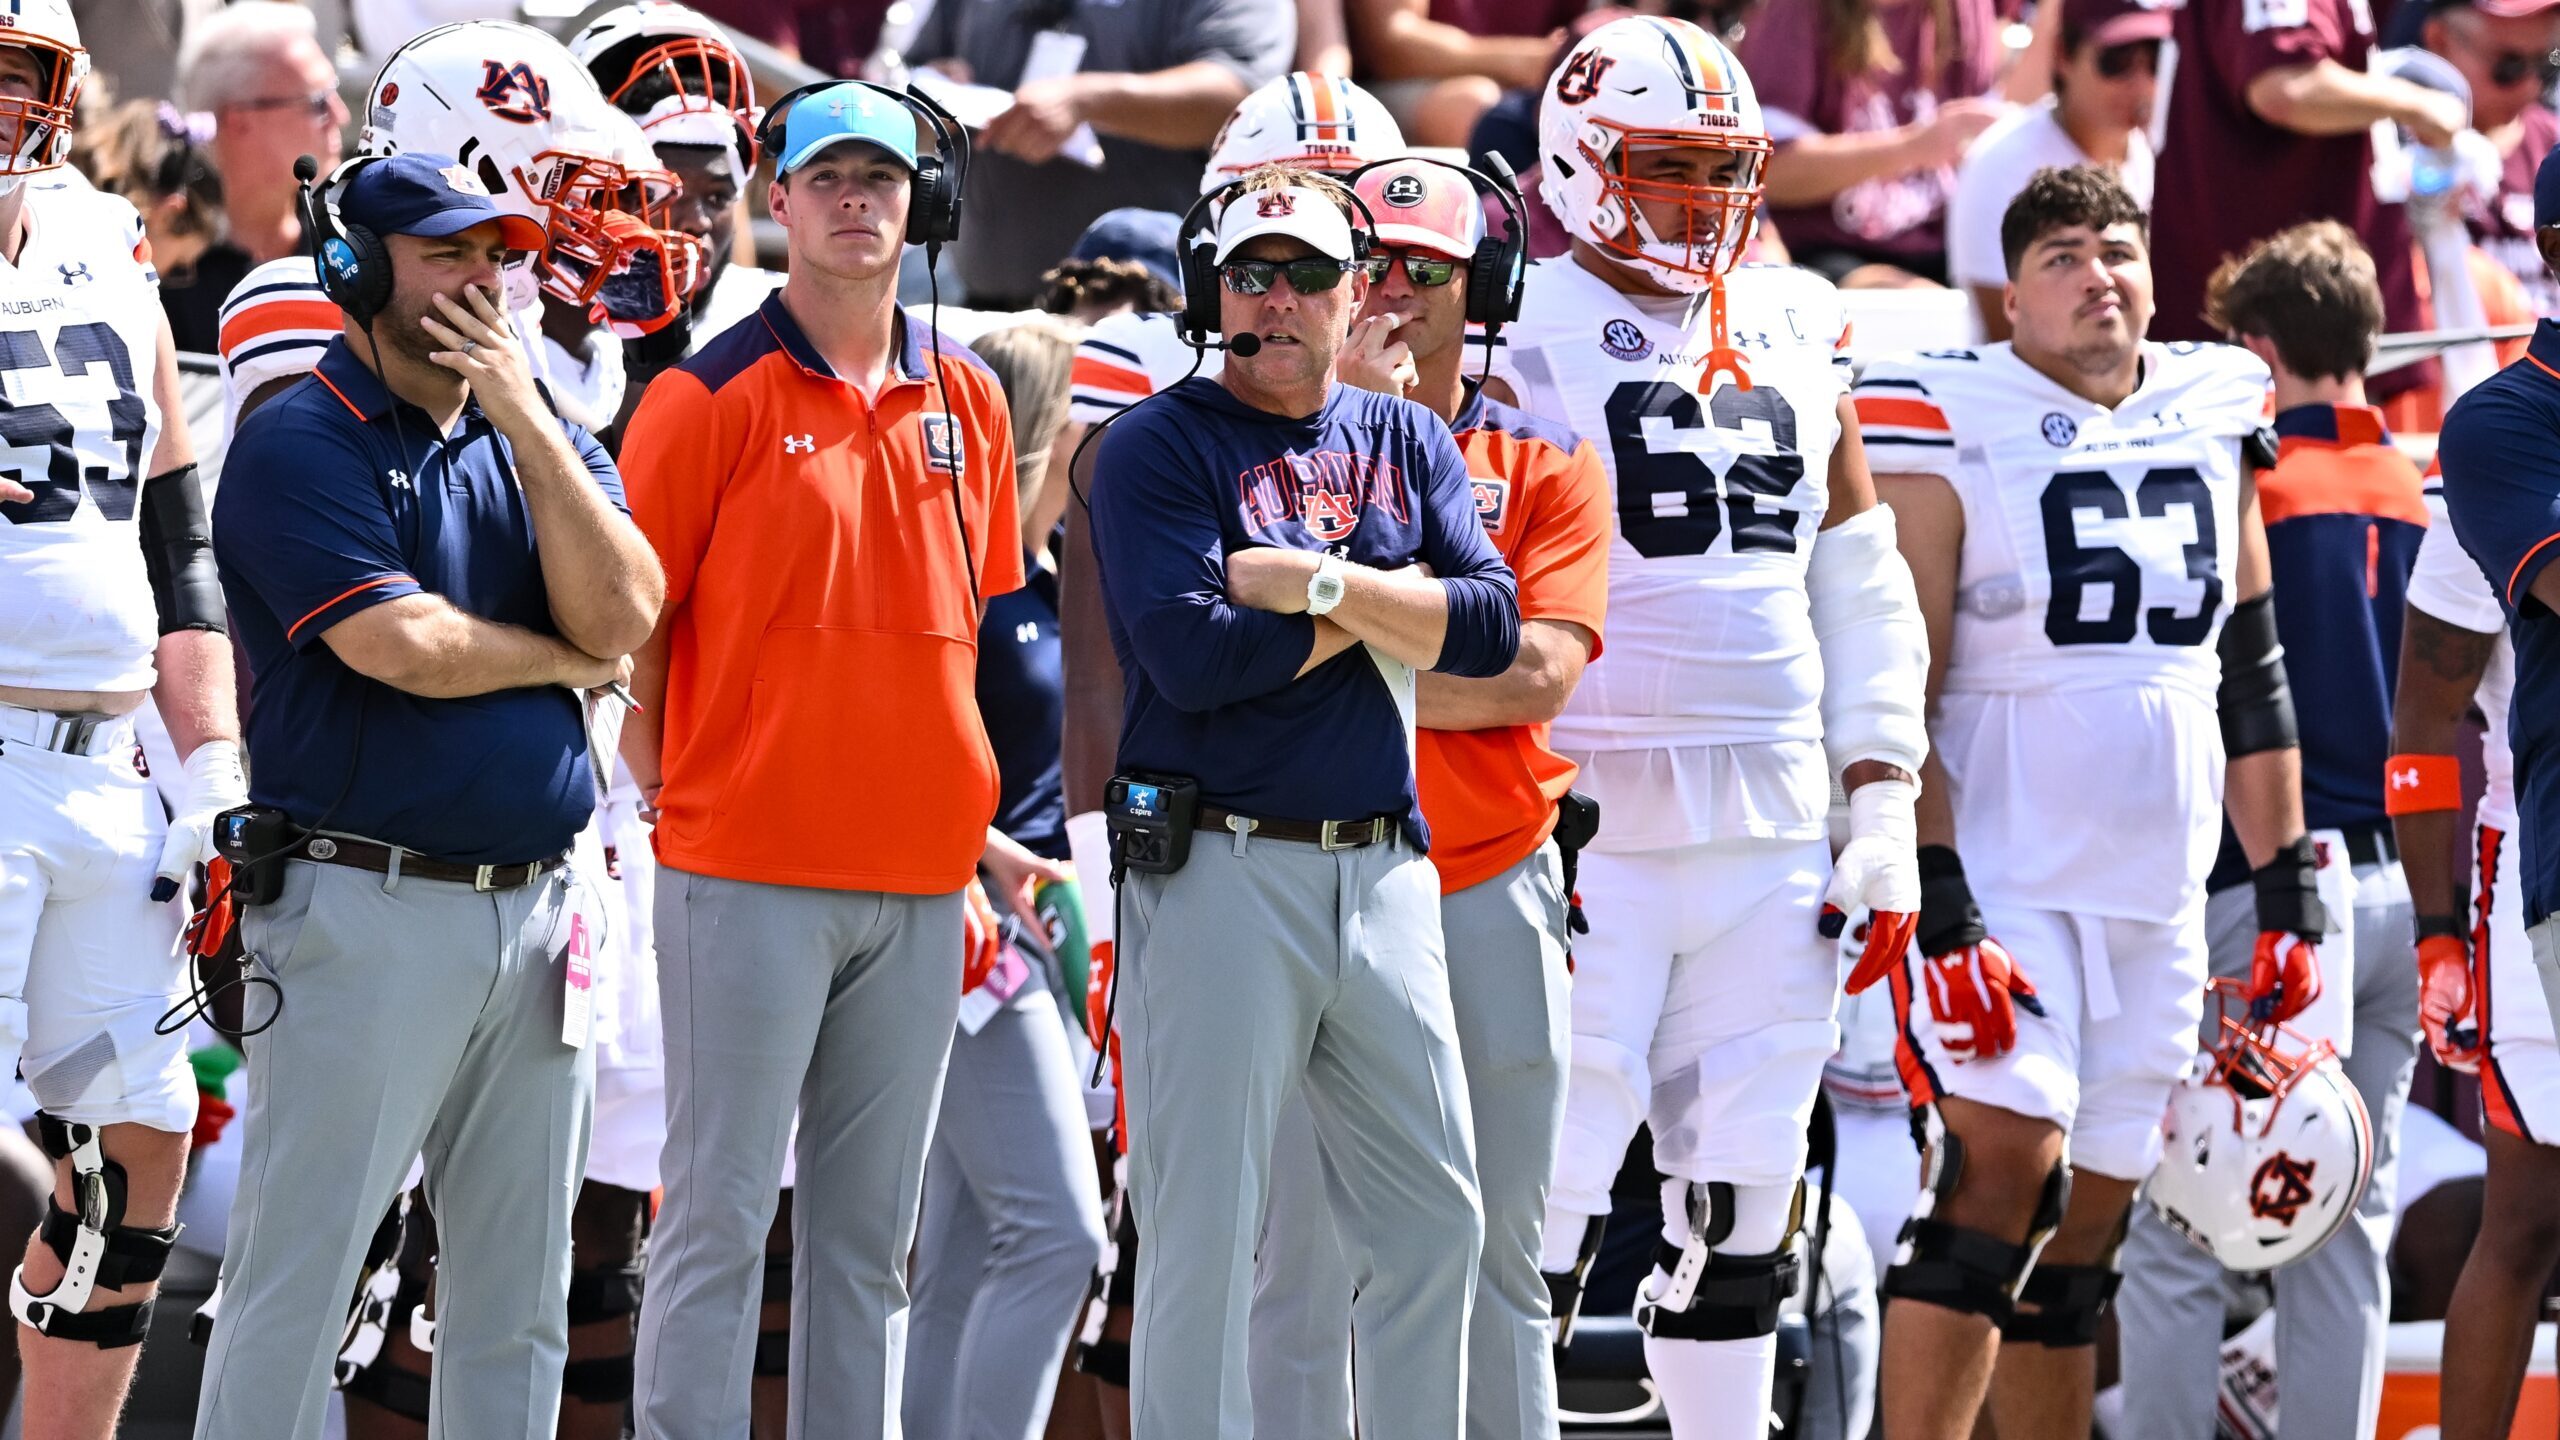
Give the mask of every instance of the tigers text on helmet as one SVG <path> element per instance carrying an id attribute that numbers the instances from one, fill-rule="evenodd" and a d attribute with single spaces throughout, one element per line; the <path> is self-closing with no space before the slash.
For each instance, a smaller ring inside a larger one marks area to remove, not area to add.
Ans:
<path id="1" fill-rule="evenodd" d="M 568 50 L 539 30 L 510 22 L 474 20 L 428 30 L 389 56 L 371 87 L 359 148 L 375 155 L 417 150 L 453 155 L 485 185 L 502 211 L 528 216 L 544 227 L 549 240 L 535 267 L 541 290 L 571 304 L 608 305 L 607 319 L 654 328 L 673 317 L 673 304 L 614 315 L 611 301 L 661 293 L 668 285 L 636 283 L 608 291 L 607 280 L 640 272 L 643 279 L 685 266 L 674 254 L 692 243 L 665 230 L 646 204 L 649 187 L 631 166 L 647 150 L 634 122 L 614 109 Z"/>
<path id="2" fill-rule="evenodd" d="M 0 180 L 0 194 L 15 188 L 19 178 L 53 169 L 65 163 L 72 143 L 75 105 L 91 65 L 68 0 L 10 0 L 0 11 L 0 45 L 27 50 L 40 72 L 35 94 L 27 99 L 0 95 Z"/>
<path id="3" fill-rule="evenodd" d="M 737 159 L 736 174 L 741 186 L 758 161 L 755 133 L 761 119 L 749 66 L 716 22 L 676 0 L 638 0 L 603 12 L 568 42 L 571 53 L 588 71 L 610 104 L 637 119 L 652 142 L 729 147 Z"/>
<path id="4" fill-rule="evenodd" d="M 1237 105 L 1216 136 L 1200 189 L 1205 194 L 1269 164 L 1282 164 L 1333 174 L 1345 174 L 1371 162 L 1402 156 L 1408 150 L 1396 121 L 1374 96 L 1349 80 L 1304 71 L 1287 74 L 1258 88 Z"/>
<path id="5" fill-rule="evenodd" d="M 2327 1041 L 2313 1042 L 2282 1026 L 2251 1027 L 2231 1018 L 2248 1013 L 2244 988 L 2236 981 L 2214 981 L 2209 991 L 2221 1008 L 2220 1043 L 2200 1056 L 2171 1092 L 2164 1122 L 2164 1156 L 2144 1187 L 2145 1197 L 2164 1222 L 2234 1271 L 2257 1272 L 2289 1264 L 2315 1252 L 2351 1219 L 2370 1175 L 2374 1149 L 2367 1112 Z"/>
<path id="6" fill-rule="evenodd" d="M 1538 114 L 1543 196 L 1568 233 L 1676 291 L 1694 294 L 1739 263 L 1753 233 L 1771 145 L 1762 112 L 1744 68 L 1725 44 L 1686 20 L 1632 16 L 1599 27 L 1575 47 L 1549 80 Z M 1738 172 L 1721 184 L 1632 177 L 1629 152 L 1659 148 L 1698 150 L 1712 158 L 1739 157 Z M 1644 204 L 1676 206 L 1677 219 L 1659 227 L 1643 213 Z"/>

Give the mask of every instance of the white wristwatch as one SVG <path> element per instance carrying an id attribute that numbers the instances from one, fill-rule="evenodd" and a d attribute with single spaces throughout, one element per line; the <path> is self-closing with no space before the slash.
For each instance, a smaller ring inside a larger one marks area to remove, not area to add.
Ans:
<path id="1" fill-rule="evenodd" d="M 1346 587 L 1343 575 L 1343 563 L 1338 556 L 1326 554 L 1308 582 L 1307 614 L 1317 617 L 1325 616 L 1335 608 L 1344 596 Z"/>

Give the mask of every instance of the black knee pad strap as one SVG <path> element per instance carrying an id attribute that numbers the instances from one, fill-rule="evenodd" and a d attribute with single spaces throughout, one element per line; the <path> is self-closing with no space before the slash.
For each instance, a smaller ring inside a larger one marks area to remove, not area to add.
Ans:
<path id="1" fill-rule="evenodd" d="M 2119 1273 L 2107 1267 L 2041 1264 L 2033 1271 L 2019 1292 L 2019 1301 L 2040 1307 L 2032 1311 L 2016 1310 L 2001 1324 L 2005 1342 L 2037 1344 L 2050 1348 L 2069 1348 L 2095 1345 L 2102 1317 L 2123 1279 Z"/>
<path id="2" fill-rule="evenodd" d="M 752 1374 L 763 1377 L 783 1377 L 789 1374 L 790 1333 L 786 1331 L 760 1331 L 757 1337 Z"/>
<path id="3" fill-rule="evenodd" d="M 174 1225 L 159 1230 L 119 1225 L 107 1232 L 106 1246 L 97 1266 L 96 1284 L 107 1289 L 159 1280 L 180 1229 Z M 68 1266 L 81 1225 L 79 1218 L 48 1199 L 48 1212 L 39 1232 L 45 1244 Z"/>
<path id="4" fill-rule="evenodd" d="M 361 1398 L 390 1413 L 420 1423 L 428 1421 L 431 1390 L 430 1376 L 396 1367 L 386 1362 L 379 1362 L 358 1372 L 341 1387 L 345 1394 Z"/>
<path id="5" fill-rule="evenodd" d="M 573 1326 L 635 1315 L 641 1308 L 645 1275 L 644 1263 L 636 1259 L 623 1265 L 572 1270 L 567 1300 L 567 1321 Z"/>
<path id="6" fill-rule="evenodd" d="M 157 1296 L 133 1303 L 73 1313 L 47 1306 L 39 1332 L 50 1338 L 87 1342 L 101 1349 L 118 1349 L 140 1344 L 146 1335 Z"/>
<path id="7" fill-rule="evenodd" d="M 1798 1291 L 1802 1261 L 1793 1249 L 1757 1255 L 1715 1255 L 1700 1278 L 1688 1308 L 1676 1312 L 1641 1300 L 1635 1309 L 1638 1327 L 1655 1338 L 1716 1341 L 1754 1338 L 1775 1333 L 1783 1301 Z M 1670 1274 L 1683 1258 L 1684 1248 L 1661 1242 L 1655 1252 L 1655 1264 Z"/>
<path id="8" fill-rule="evenodd" d="M 1907 1299 L 1962 1313 L 1982 1315 L 2004 1325 L 2013 1312 L 2013 1287 L 2032 1259 L 2029 1247 L 1985 1233 L 1934 1220 L 1915 1218 L 1907 1222 L 1901 1236 L 1911 1258 L 1887 1269 L 1882 1290 L 1888 1298 Z"/>
<path id="9" fill-rule="evenodd" d="M 582 1403 L 594 1405 L 622 1403 L 631 1400 L 635 1381 L 635 1360 L 633 1355 L 627 1353 L 567 1361 L 562 1369 L 563 1395 Z"/>
<path id="10" fill-rule="evenodd" d="M 787 1303 L 793 1296 L 793 1254 L 787 1251 L 777 1254 L 769 1253 L 764 1259 L 762 1277 L 762 1303 Z"/>
<path id="11" fill-rule="evenodd" d="M 1107 1339 L 1081 1345 L 1076 1356 L 1074 1368 L 1100 1382 L 1125 1391 L 1130 1385 L 1130 1352 L 1126 1341 Z"/>

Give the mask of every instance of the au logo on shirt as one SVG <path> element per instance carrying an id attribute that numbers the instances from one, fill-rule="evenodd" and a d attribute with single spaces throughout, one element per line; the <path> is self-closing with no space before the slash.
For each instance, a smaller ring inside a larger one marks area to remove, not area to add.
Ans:
<path id="1" fill-rule="evenodd" d="M 929 413 L 920 416 L 927 466 L 932 470 L 957 476 L 964 470 L 955 418 L 950 415 Z"/>
<path id="2" fill-rule="evenodd" d="M 1470 476 L 1470 484 L 1475 509 L 1488 535 L 1501 535 L 1506 519 L 1512 484 L 1506 479 Z"/>

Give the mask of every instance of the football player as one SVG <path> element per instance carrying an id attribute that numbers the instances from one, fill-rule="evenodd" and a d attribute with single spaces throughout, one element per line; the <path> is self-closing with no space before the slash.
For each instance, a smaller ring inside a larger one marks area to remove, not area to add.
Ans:
<path id="1" fill-rule="evenodd" d="M 2203 884 L 2218 847 L 2224 799 L 2254 873 L 2259 934 L 2249 991 L 2253 1021 L 2289 1018 L 2317 994 L 2316 938 L 2327 928 L 2301 811 L 2299 755 L 2268 588 L 2268 551 L 2251 473 L 2273 463 L 2266 366 L 2233 346 L 2146 344 L 2152 305 L 2144 213 L 2109 172 L 2089 166 L 2039 172 L 2003 218 L 2012 342 L 1870 366 L 1856 390 L 1857 414 L 1928 617 L 1934 718 L 1920 816 L 1923 902 L 1908 966 L 1859 968 L 1852 989 L 1889 977 L 1900 1017 L 1899 1062 L 1925 1148 L 1925 1186 L 1886 1275 L 1885 1432 L 1895 1440 L 1969 1436 L 1985 1399 L 2002 1434 L 2083 1434 L 2089 1425 L 2096 1337 L 2136 1189 L 2160 1157 L 2163 1103 L 2194 1055 L 2207 967 Z"/>
<path id="2" fill-rule="evenodd" d="M 1925 637 L 1889 512 L 1877 506 L 1847 399 L 1846 322 L 1833 286 L 1807 271 L 1745 264 L 1771 142 L 1747 74 L 1724 44 L 1686 21 L 1637 16 L 1601 25 L 1572 50 L 1547 87 L 1538 117 L 1544 198 L 1573 238 L 1567 256 L 1535 265 L 1488 391 L 1599 442 L 1617 518 L 1609 565 L 1610 661 L 1590 669 L 1553 731 L 1602 815 L 1579 880 L 1591 932 L 1576 948 L 1566 1121 L 1542 1239 L 1557 1320 L 1568 1325 L 1631 1136 L 1648 1119 L 1664 1183 L 1662 1239 L 1636 1307 L 1649 1368 L 1681 1440 L 1762 1435 L 1771 1396 L 1779 1306 L 1798 1286 L 1805 1133 L 1825 1061 L 1838 1049 L 1836 932 L 1824 908 L 1873 910 L 1868 959 L 1898 956 L 1919 901 L 1912 818 L 1922 758 Z M 1851 840 L 1834 863 L 1826 820 L 1834 777 L 1849 790 Z"/>
<path id="3" fill-rule="evenodd" d="M 213 816 L 246 800 L 225 612 L 178 394 L 175 357 L 140 216 L 128 205 L 62 173 L 88 60 L 68 0 L 15 0 L 0 32 L 0 292 L 9 358 L 0 411 L 9 446 L 0 479 L 0 1061 L 21 1070 L 36 1100 L 39 1141 L 56 1162 L 52 1206 L 11 1280 L 27 1434 L 105 1439 L 113 1433 L 176 1229 L 173 1213 L 197 1101 L 182 1032 L 159 1027 L 182 985 L 176 895 L 210 853 Z M 185 764 L 173 817 L 138 769 L 133 714 L 153 699 Z"/>

